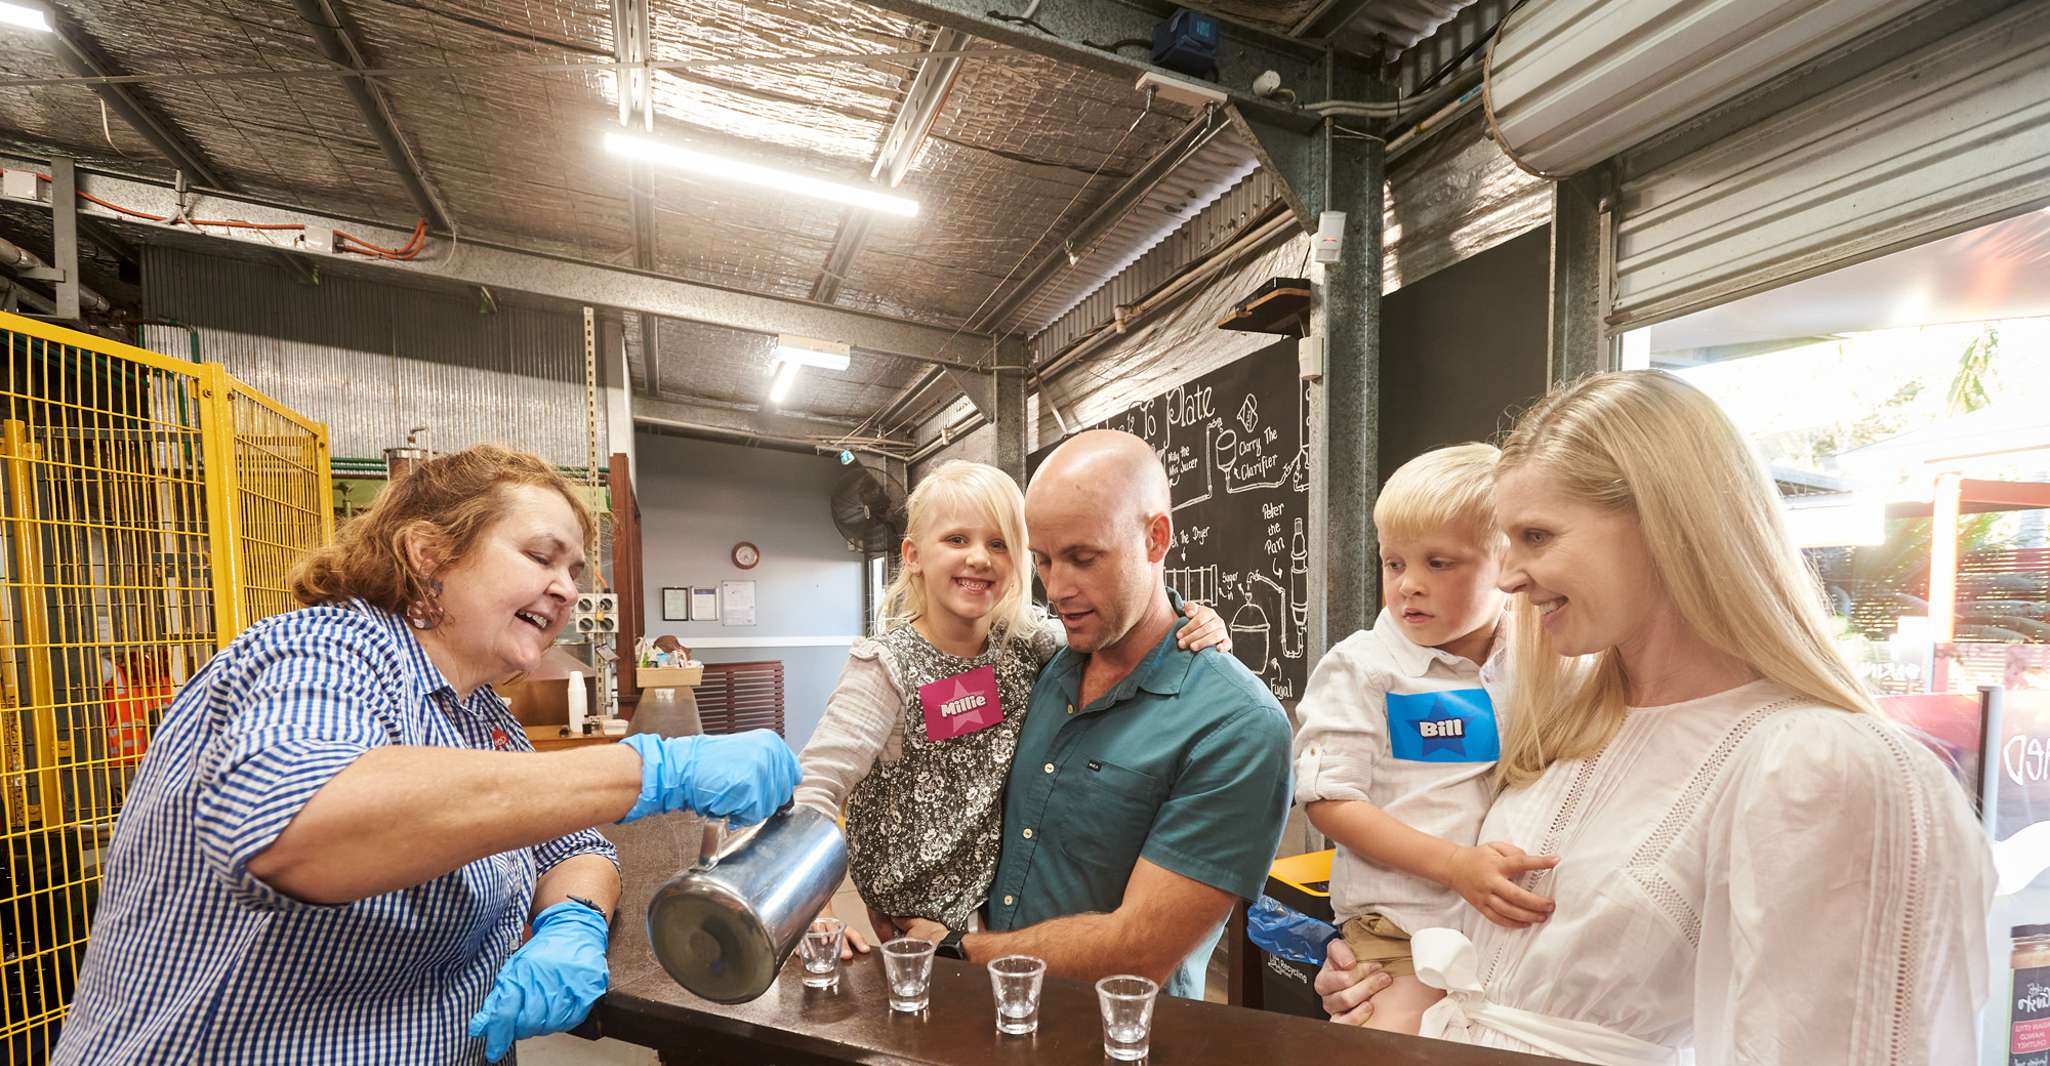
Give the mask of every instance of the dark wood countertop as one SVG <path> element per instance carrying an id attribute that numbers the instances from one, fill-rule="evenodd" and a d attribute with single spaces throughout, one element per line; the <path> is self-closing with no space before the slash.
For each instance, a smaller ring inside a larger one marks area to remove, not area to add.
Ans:
<path id="1" fill-rule="evenodd" d="M 624 885 L 610 956 L 611 987 L 579 1034 L 614 1038 L 658 1050 L 668 1058 L 695 1064 L 839 1064 L 906 1063 L 960 1066 L 1105 1063 L 1096 995 L 1089 984 L 1049 978 L 1042 994 L 1040 1031 L 1028 1038 L 997 1035 L 990 983 L 981 965 L 935 959 L 931 1007 L 921 1016 L 889 1011 L 880 955 L 874 952 L 845 964 L 836 990 L 805 989 L 794 959 L 767 993 L 751 1003 L 727 1006 L 699 999 L 675 983 L 652 956 L 642 916 L 655 888 L 697 852 L 696 819 L 669 816 L 606 831 L 620 848 Z M 1311 1019 L 1162 996 L 1155 1013 L 1150 1066 L 1237 1066 L 1280 1062 L 1363 1066 L 1555 1066 L 1560 1061 L 1363 1030 Z"/>

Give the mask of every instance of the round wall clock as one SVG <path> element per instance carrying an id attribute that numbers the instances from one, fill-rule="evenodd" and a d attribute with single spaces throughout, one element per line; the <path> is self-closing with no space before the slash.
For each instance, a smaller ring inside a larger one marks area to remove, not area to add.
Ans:
<path id="1" fill-rule="evenodd" d="M 736 544 L 732 549 L 731 558 L 735 566 L 744 570 L 753 568 L 760 562 L 760 551 L 754 543 L 742 541 Z"/>

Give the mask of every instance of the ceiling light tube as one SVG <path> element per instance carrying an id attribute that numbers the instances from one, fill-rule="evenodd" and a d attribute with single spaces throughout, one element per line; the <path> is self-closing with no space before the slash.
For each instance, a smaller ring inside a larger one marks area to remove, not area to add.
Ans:
<path id="1" fill-rule="evenodd" d="M 770 402 L 779 405 L 788 397 L 791 388 L 803 364 L 792 361 L 780 361 L 770 388 L 769 397 Z"/>
<path id="2" fill-rule="evenodd" d="M 53 27 L 50 21 L 48 10 L 40 5 L 9 0 L 0 0 L 0 23 L 45 32 L 51 32 Z"/>
<path id="3" fill-rule="evenodd" d="M 848 344 L 826 341 L 786 334 L 778 336 L 778 346 L 771 358 L 788 363 L 797 363 L 831 371 L 844 371 L 849 368 L 851 348 Z"/>
<path id="4" fill-rule="evenodd" d="M 614 130 L 606 132 L 603 146 L 611 153 L 733 183 L 753 185 L 912 218 L 919 213 L 919 203 L 908 198 L 891 195 L 857 185 L 835 182 L 707 153 L 692 148 Z"/>

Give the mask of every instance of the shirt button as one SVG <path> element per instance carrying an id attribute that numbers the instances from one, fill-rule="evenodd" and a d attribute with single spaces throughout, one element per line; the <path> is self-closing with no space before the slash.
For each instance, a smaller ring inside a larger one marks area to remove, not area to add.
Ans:
<path id="1" fill-rule="evenodd" d="M 1022 830 L 1022 836 L 1026 839 L 1032 839 L 1034 835 L 1033 830 L 1029 827 Z"/>
<path id="2" fill-rule="evenodd" d="M 1008 894 L 1003 897 L 1003 904 L 1008 907 L 1014 905 L 1014 896 Z"/>
<path id="3" fill-rule="evenodd" d="M 1075 713 L 1075 709 L 1073 705 L 1069 704 L 1066 708 L 1066 714 L 1071 715 Z"/>
<path id="4" fill-rule="evenodd" d="M 1048 774 L 1052 774 L 1056 772 L 1056 768 L 1055 765 L 1049 762 L 1044 765 L 1044 772 Z"/>

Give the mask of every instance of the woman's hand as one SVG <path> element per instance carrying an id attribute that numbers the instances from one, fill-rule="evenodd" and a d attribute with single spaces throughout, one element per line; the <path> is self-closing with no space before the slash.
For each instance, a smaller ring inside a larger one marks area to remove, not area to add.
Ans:
<path id="1" fill-rule="evenodd" d="M 1214 648 L 1222 653 L 1230 653 L 1232 646 L 1228 628 L 1220 615 L 1208 605 L 1185 600 L 1184 612 L 1190 623 L 1182 628 L 1177 635 L 1177 646 L 1185 650 L 1201 650 Z"/>
<path id="2" fill-rule="evenodd" d="M 866 940 L 854 926 L 843 922 L 844 928 L 844 935 L 841 954 L 842 961 L 850 961 L 855 953 L 868 954 L 871 949 Z M 819 918 L 837 918 L 830 902 L 817 914 Z"/>
<path id="3" fill-rule="evenodd" d="M 1491 842 L 1472 847 L 1458 847 L 1447 862 L 1444 883 L 1455 890 L 1491 922 L 1506 928 L 1521 928 L 1545 920 L 1554 909 L 1555 902 L 1517 886 L 1513 880 L 1528 872 L 1553 868 L 1558 862 L 1557 856 L 1530 856 L 1515 846 L 1501 842 Z"/>
<path id="4" fill-rule="evenodd" d="M 619 743 L 635 750 L 642 760 L 642 784 L 638 800 L 620 822 L 624 824 L 649 815 L 684 810 L 742 825 L 762 822 L 790 800 L 802 774 L 799 765 L 783 738 L 770 731 L 758 729 L 731 735 L 698 735 L 669 739 L 652 734 L 631 735 Z"/>
<path id="5" fill-rule="evenodd" d="M 1320 995 L 1323 1007 L 1333 1022 L 1357 1026 L 1364 1025 L 1372 1016 L 1371 997 L 1390 986 L 1393 980 L 1378 963 L 1360 963 L 1342 938 L 1332 940 L 1327 947 L 1327 957 L 1313 983 L 1313 989 Z"/>
<path id="6" fill-rule="evenodd" d="M 516 1040 L 567 1030 L 581 1023 L 597 999 L 608 989 L 607 927 L 604 915 L 580 902 L 567 901 L 553 905 L 534 917 L 531 937 L 506 960 L 480 1010 L 468 1021 L 467 1034 L 484 1040 L 486 1058 L 493 1063 L 504 1057 Z"/>

